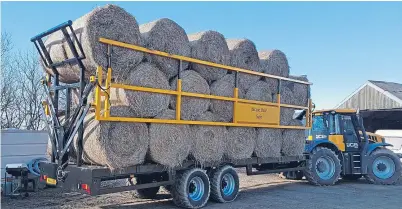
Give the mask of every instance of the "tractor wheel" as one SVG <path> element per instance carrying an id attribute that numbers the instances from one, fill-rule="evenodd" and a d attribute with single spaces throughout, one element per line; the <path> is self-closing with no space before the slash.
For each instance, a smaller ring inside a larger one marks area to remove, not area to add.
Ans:
<path id="1" fill-rule="evenodd" d="M 350 181 L 355 181 L 361 178 L 363 176 L 360 174 L 349 174 L 347 175 L 343 175 L 342 178 L 343 180 Z"/>
<path id="2" fill-rule="evenodd" d="M 341 171 L 341 166 L 340 161 L 336 153 L 329 148 L 321 147 L 316 147 L 310 155 L 310 159 L 307 160 L 307 165 L 305 171 L 304 169 L 304 174 L 306 178 L 311 184 L 323 186 L 326 185 L 334 185 L 339 179 Z"/>
<path id="3" fill-rule="evenodd" d="M 215 201 L 216 202 L 222 203 L 231 202 L 235 200 L 238 194 L 239 190 L 239 179 L 238 175 L 232 166 L 226 165 L 211 172 L 211 199 Z"/>
<path id="4" fill-rule="evenodd" d="M 176 184 L 172 185 L 171 192 L 175 205 L 180 207 L 193 209 L 194 208 L 200 208 L 206 205 L 208 201 L 210 194 L 210 182 L 208 176 L 204 170 L 197 168 L 193 168 L 180 173 L 176 177 L 175 183 Z"/>
<path id="5" fill-rule="evenodd" d="M 383 148 L 382 149 L 378 149 L 372 152 L 369 157 L 368 162 L 368 168 L 367 173 L 365 177 L 370 183 L 377 184 L 382 184 L 387 185 L 394 184 L 398 181 L 401 176 L 402 169 L 400 160 L 395 153 L 387 149 Z"/>
<path id="6" fill-rule="evenodd" d="M 159 186 L 157 187 L 148 188 L 135 190 L 133 192 L 133 196 L 142 199 L 154 199 L 159 191 L 160 187 Z M 145 176 L 138 176 L 131 179 L 127 179 L 127 181 L 126 185 L 128 186 L 138 184 L 150 183 L 155 182 L 155 179 L 151 177 Z M 135 180 L 135 183 L 132 181 Z"/>

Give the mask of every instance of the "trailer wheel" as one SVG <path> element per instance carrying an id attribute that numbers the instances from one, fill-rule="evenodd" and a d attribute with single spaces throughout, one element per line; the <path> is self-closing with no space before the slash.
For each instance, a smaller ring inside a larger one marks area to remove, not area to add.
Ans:
<path id="1" fill-rule="evenodd" d="M 382 184 L 387 185 L 394 184 L 398 181 L 401 176 L 402 170 L 400 160 L 395 153 L 387 149 L 383 148 L 384 149 L 378 149 L 372 152 L 369 157 L 368 162 L 368 171 L 365 177 L 370 183 L 377 184 Z"/>
<path id="2" fill-rule="evenodd" d="M 159 186 L 157 187 L 148 188 L 135 190 L 133 192 L 133 196 L 142 199 L 154 199 L 159 191 L 160 187 Z M 150 183 L 155 182 L 154 178 L 146 176 L 137 176 L 135 177 L 127 180 L 127 184 L 128 186 L 138 184 Z M 133 180 L 135 180 L 136 183 L 134 184 Z"/>
<path id="3" fill-rule="evenodd" d="M 239 178 L 237 173 L 233 168 L 232 166 L 226 165 L 211 172 L 211 197 L 213 201 L 221 203 L 231 202 L 235 200 L 239 192 Z"/>
<path id="4" fill-rule="evenodd" d="M 197 168 L 193 168 L 180 173 L 176 177 L 176 181 L 174 185 L 172 185 L 171 192 L 173 197 L 173 201 L 176 205 L 180 207 L 193 209 L 194 208 L 200 208 L 206 205 L 208 201 L 210 194 L 210 184 L 209 179 L 207 175 L 204 170 Z"/>
<path id="5" fill-rule="evenodd" d="M 341 166 L 339 158 L 335 152 L 328 148 L 322 147 L 316 147 L 310 155 L 310 159 L 307 160 L 307 165 L 305 171 L 304 169 L 304 174 L 307 180 L 311 183 L 315 185 L 321 185 L 319 186 L 328 185 L 333 185 L 339 180 L 341 171 Z"/>

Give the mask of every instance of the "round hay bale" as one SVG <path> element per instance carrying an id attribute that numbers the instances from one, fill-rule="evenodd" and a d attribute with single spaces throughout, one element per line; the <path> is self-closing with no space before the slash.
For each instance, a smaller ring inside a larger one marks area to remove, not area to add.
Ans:
<path id="1" fill-rule="evenodd" d="M 230 51 L 231 59 L 230 65 L 236 67 L 258 72 L 262 72 L 262 70 L 259 59 L 255 44 L 251 41 L 247 39 L 227 39 L 227 44 Z M 239 73 L 239 85 L 241 89 L 246 90 L 255 82 L 260 79 L 260 76 L 252 75 L 244 73 Z"/>
<path id="2" fill-rule="evenodd" d="M 84 123 L 85 128 L 83 142 L 83 158 L 84 162 L 92 164 L 105 165 L 109 166 L 111 168 L 119 168 L 137 165 L 143 163 L 148 148 L 149 140 L 148 126 L 144 123 L 114 122 L 108 122 L 98 121 L 94 119 L 94 113 L 91 113 L 86 116 Z M 127 107 L 121 107 L 115 106 L 111 108 L 111 116 L 131 116 L 131 110 Z M 77 145 L 77 141 L 75 141 L 75 146 Z"/>
<path id="3" fill-rule="evenodd" d="M 192 145 L 191 138 L 191 133 L 189 125 L 162 124 L 152 123 L 149 126 L 150 141 L 149 146 L 149 155 L 152 160 L 157 163 L 161 164 L 170 168 L 173 168 L 181 165 L 182 162 L 186 159 L 189 154 Z M 175 110 L 167 109 L 155 118 L 162 119 L 175 119 Z"/>
<path id="4" fill-rule="evenodd" d="M 281 155 L 282 137 L 282 132 L 280 129 L 262 128 L 257 128 L 257 137 L 254 152 L 257 157 L 263 157 L 261 158 L 270 157 L 280 157 Z"/>
<path id="5" fill-rule="evenodd" d="M 191 55 L 194 58 L 221 64 L 228 65 L 230 61 L 230 53 L 225 39 L 223 35 L 215 31 L 209 31 L 199 32 L 199 33 L 188 35 L 192 50 Z M 196 71 L 204 78 L 210 83 L 221 78 L 227 74 L 227 71 L 222 69 L 192 63 L 191 65 L 192 69 Z"/>
<path id="6" fill-rule="evenodd" d="M 260 80 L 261 81 L 258 81 L 249 88 L 245 96 L 246 99 L 253 100 L 261 101 L 272 102 L 272 93 L 269 84 L 265 82 Z"/>
<path id="7" fill-rule="evenodd" d="M 292 82 L 288 82 L 288 86 L 292 91 L 295 98 L 295 105 L 303 106 L 307 106 L 308 100 L 309 99 L 308 96 L 309 85 L 298 83 Z M 303 81 L 308 82 L 307 76 L 294 76 L 290 75 L 289 78 L 293 78 L 294 79 Z"/>
<path id="8" fill-rule="evenodd" d="M 210 105 L 210 99 L 205 99 L 193 97 L 182 96 L 181 109 L 181 119 L 186 120 L 193 120 L 206 111 L 207 111 Z M 210 90 L 209 86 L 207 82 L 201 75 L 196 72 L 192 70 L 187 70 L 181 73 L 182 79 L 182 91 L 195 93 L 206 94 L 210 94 Z M 172 89 L 175 90 L 177 89 L 177 77 L 170 82 L 170 84 Z M 170 105 L 172 109 L 176 109 L 176 98 L 174 95 L 171 99 Z"/>
<path id="9" fill-rule="evenodd" d="M 263 72 L 268 74 L 275 75 L 283 77 L 288 77 L 289 75 L 289 68 L 288 61 L 285 54 L 282 51 L 278 50 L 273 50 L 271 51 L 262 51 L 258 53 L 263 71 Z"/>
<path id="10" fill-rule="evenodd" d="M 152 22 L 140 25 L 139 29 L 144 42 L 145 47 L 155 50 L 163 51 L 172 54 L 187 56 L 191 56 L 191 49 L 189 41 L 184 29 L 172 20 L 164 18 Z M 175 59 L 168 58 L 155 55 L 145 54 L 146 59 L 154 63 L 159 67 L 162 72 L 164 72 L 169 79 L 177 75 L 179 68 L 179 61 Z M 186 62 L 182 62 L 182 70 L 187 69 L 188 63 Z"/>
<path id="11" fill-rule="evenodd" d="M 88 79 L 90 75 L 94 75 L 98 65 L 102 66 L 105 71 L 107 66 L 107 46 L 104 44 L 99 42 L 99 38 L 101 37 L 137 45 L 142 45 L 138 24 L 134 17 L 118 6 L 109 4 L 103 7 L 98 7 L 87 14 L 79 18 L 73 22 L 73 28 L 77 36 L 83 47 L 86 58 L 82 60 L 86 68 L 86 76 Z M 137 51 L 119 47 L 113 47 L 112 54 L 111 53 L 112 61 L 113 77 L 117 80 L 123 80 L 128 74 L 130 69 L 138 64 L 143 59 L 143 53 Z M 62 82 L 68 83 L 73 82 L 78 82 L 80 77 L 76 77 L 80 71 L 78 65 L 60 67 L 59 72 L 63 79 Z M 66 58 L 73 58 L 73 55 L 63 36 L 59 32 L 60 36 L 56 37 L 55 40 L 63 42 Z M 56 52 L 61 53 L 57 50 L 53 50 L 52 54 Z"/>
<path id="12" fill-rule="evenodd" d="M 290 120 L 292 120 L 294 112 L 294 108 L 282 107 L 280 109 L 280 123 L 281 125 L 285 125 L 289 123 Z M 288 104 L 293 105 L 296 103 L 292 92 L 289 88 L 285 86 L 286 87 L 282 87 L 281 92 L 281 104 Z M 277 95 L 275 93 L 273 96 L 273 101 L 276 102 L 277 102 L 277 98 L 276 100 Z"/>
<path id="13" fill-rule="evenodd" d="M 67 59 L 65 49 L 63 45 L 63 40 L 61 39 L 63 35 L 61 31 L 58 31 L 48 36 L 44 43 L 45 46 L 48 51 L 53 63 L 55 63 L 63 61 Z M 70 76 L 72 77 L 80 75 L 75 75 L 77 72 L 72 71 L 70 67 L 66 66 L 61 66 L 57 68 L 59 72 L 64 72 L 68 75 L 72 74 L 74 76 Z M 48 73 L 54 76 L 55 74 L 51 68 L 47 68 L 44 63 L 41 57 L 39 57 L 40 62 L 42 66 L 46 73 Z M 62 74 L 61 76 L 59 73 L 59 80 L 62 82 L 67 83 L 74 82 L 74 80 L 69 80 L 69 78 L 71 77 L 64 78 Z"/>
<path id="14" fill-rule="evenodd" d="M 264 76 L 261 80 L 265 82 L 269 85 L 270 92 L 273 92 L 271 93 L 276 95 L 278 90 L 278 80 L 273 78 L 265 77 Z M 284 86 L 283 83 L 282 81 L 282 86 Z"/>
<path id="15" fill-rule="evenodd" d="M 124 93 L 131 108 L 136 116 L 141 117 L 154 117 L 160 113 L 164 110 L 168 108 L 169 105 L 170 95 L 147 92 L 133 91 L 129 90 L 125 90 L 122 94 Z M 147 62 L 139 64 L 134 70 L 132 70 L 125 82 L 130 85 L 162 89 L 170 89 L 169 83 L 164 73 L 159 70 L 155 65 Z"/>
<path id="16" fill-rule="evenodd" d="M 290 122 L 289 121 L 293 120 L 294 110 L 296 109 L 292 108 L 282 107 L 280 109 L 280 125 L 286 125 Z"/>
<path id="17" fill-rule="evenodd" d="M 193 135 L 193 145 L 190 153 L 193 158 L 202 165 L 208 162 L 211 163 L 218 163 L 222 159 L 225 149 L 225 145 L 224 141 L 226 137 L 227 131 L 226 127 L 220 126 L 213 126 L 195 125 L 190 127 Z M 197 120 L 208 121 L 216 121 L 217 117 L 212 112 L 208 111 L 198 117 Z"/>
<path id="18" fill-rule="evenodd" d="M 234 95 L 235 79 L 235 75 L 233 74 L 227 74 L 227 75 L 211 84 L 211 94 L 214 95 L 228 97 L 233 97 Z M 230 122 L 233 116 L 233 102 L 231 101 L 227 101 L 211 99 L 211 111 L 215 114 L 222 118 L 225 122 Z M 239 90 L 239 98 L 244 98 L 244 93 L 240 87 Z"/>
<path id="19" fill-rule="evenodd" d="M 255 128 L 241 127 L 229 127 L 227 128 L 228 132 L 227 137 L 225 137 L 225 152 L 224 154 L 228 159 L 233 160 L 243 159 L 250 158 L 255 148 L 255 146 L 257 135 Z"/>
<path id="20" fill-rule="evenodd" d="M 283 138 L 281 151 L 283 155 L 288 156 L 298 156 L 303 155 L 305 144 L 305 138 L 306 138 L 304 130 L 288 129 L 284 129 L 282 133 Z M 292 120 L 286 125 L 291 126 L 302 126 L 302 125 L 301 121 L 297 120 Z"/>
<path id="21" fill-rule="evenodd" d="M 293 105 L 295 103 L 295 99 L 292 90 L 290 89 L 286 86 L 282 86 L 280 94 L 280 98 L 281 104 L 288 104 Z M 277 95 L 275 94 L 273 94 L 273 102 L 277 102 Z"/>

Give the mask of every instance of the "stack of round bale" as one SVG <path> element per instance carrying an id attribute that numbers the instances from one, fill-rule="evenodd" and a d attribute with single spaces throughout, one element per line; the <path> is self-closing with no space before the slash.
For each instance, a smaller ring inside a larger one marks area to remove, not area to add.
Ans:
<path id="1" fill-rule="evenodd" d="M 282 155 L 300 155 L 302 148 L 293 144 L 302 138 L 300 130 L 287 130 L 263 128 L 196 125 L 180 125 L 176 124 L 111 122 L 94 120 L 94 113 L 89 113 L 84 120 L 85 129 L 83 143 L 83 160 L 87 163 L 107 166 L 117 168 L 141 164 L 150 161 L 172 168 L 180 166 L 185 160 L 194 160 L 201 164 L 249 158 L 253 156 L 264 157 L 278 157 Z M 101 37 L 142 46 L 151 49 L 245 69 L 260 73 L 264 73 L 306 81 L 305 77 L 289 77 L 289 67 L 285 54 L 278 50 L 258 52 L 254 43 L 247 39 L 225 39 L 224 35 L 214 31 L 205 31 L 187 35 L 184 29 L 172 20 L 165 18 L 139 25 L 134 17 L 118 6 L 108 5 L 96 9 L 73 22 L 73 26 L 87 58 L 83 61 L 86 68 L 86 76 L 94 75 L 97 66 L 107 67 L 107 47 L 98 41 Z M 113 46 L 112 55 L 113 82 L 130 85 L 167 90 L 177 90 L 179 75 L 182 82 L 182 91 L 187 92 L 228 97 L 234 97 L 235 81 L 235 71 L 227 70 L 194 63 L 181 62 L 177 60 Z M 176 95 L 153 93 L 112 88 L 107 99 L 111 105 L 111 116 L 165 119 L 176 119 L 177 99 Z M 182 96 L 180 120 L 190 120 L 224 122 L 233 122 L 233 102 L 211 99 Z M 277 80 L 257 75 L 238 73 L 238 90 L 239 98 L 267 102 L 277 102 Z M 307 103 L 307 85 L 282 82 L 281 103 L 296 105 L 303 105 Z M 60 61 L 73 57 L 61 33 L 54 33 L 44 42 L 54 62 Z M 79 67 L 72 65 L 67 65 L 58 69 L 61 82 L 72 83 L 79 81 Z M 282 107 L 280 117 L 281 125 L 301 125 L 292 119 L 294 109 Z M 78 103 L 80 97 L 74 96 L 73 102 Z M 89 97 L 90 102 L 94 96 L 92 92 Z M 77 143 L 75 139 L 73 151 L 75 151 Z M 44 70 L 49 73 L 54 73 L 49 69 Z"/>

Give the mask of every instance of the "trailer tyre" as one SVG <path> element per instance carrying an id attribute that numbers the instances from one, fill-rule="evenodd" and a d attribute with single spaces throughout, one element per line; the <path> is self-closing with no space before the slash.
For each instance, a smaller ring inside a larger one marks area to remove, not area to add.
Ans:
<path id="1" fill-rule="evenodd" d="M 369 157 L 368 162 L 368 168 L 367 173 L 365 177 L 370 183 L 377 184 L 389 185 L 397 183 L 401 175 L 402 170 L 400 160 L 396 154 L 389 150 L 384 148 L 380 148 L 372 152 Z"/>
<path id="2" fill-rule="evenodd" d="M 336 153 L 332 150 L 328 148 L 324 147 L 316 147 L 310 155 L 310 159 L 307 160 L 306 170 L 305 168 L 304 173 L 307 180 L 312 184 L 322 186 L 333 185 L 339 180 L 341 171 L 341 166 L 340 161 Z"/>
<path id="3" fill-rule="evenodd" d="M 133 196 L 137 198 L 144 199 L 154 199 L 159 191 L 160 187 L 159 186 L 157 187 L 148 188 L 135 190 L 133 192 Z M 152 183 L 155 180 L 146 176 L 138 176 L 131 179 L 128 179 L 126 184 L 127 186 L 134 185 L 135 185 L 133 181 L 135 178 L 136 184 Z"/>
<path id="4" fill-rule="evenodd" d="M 173 197 L 173 201 L 176 205 L 180 207 L 193 209 L 194 208 L 200 208 L 206 205 L 208 201 L 210 194 L 210 184 L 208 176 L 204 170 L 197 168 L 193 168 L 180 173 L 178 173 L 176 177 L 176 181 L 174 185 L 172 185 L 171 192 Z"/>
<path id="5" fill-rule="evenodd" d="M 239 178 L 237 173 L 233 168 L 232 166 L 226 165 L 211 172 L 211 197 L 213 201 L 221 203 L 231 202 L 235 200 L 239 192 Z"/>

